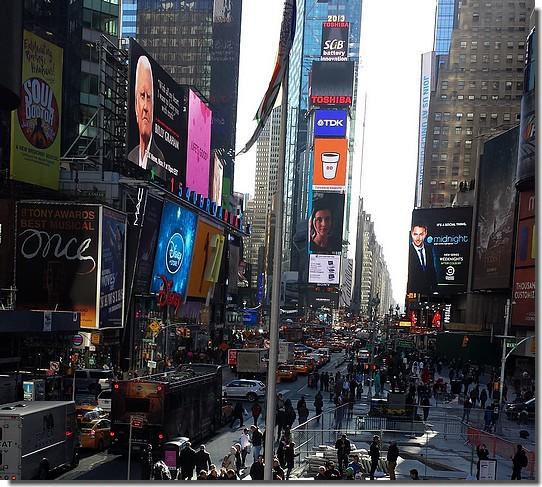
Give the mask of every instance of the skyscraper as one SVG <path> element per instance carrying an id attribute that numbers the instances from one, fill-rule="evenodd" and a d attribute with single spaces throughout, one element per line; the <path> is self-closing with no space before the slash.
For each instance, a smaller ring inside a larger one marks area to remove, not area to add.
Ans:
<path id="1" fill-rule="evenodd" d="M 349 133 L 349 175 L 347 185 L 346 215 L 345 222 L 349 219 L 352 167 L 355 126 L 357 80 L 361 22 L 361 0 L 297 0 L 297 19 L 296 32 L 290 56 L 288 87 L 288 118 L 286 148 L 285 175 L 284 237 L 283 256 L 283 270 L 299 270 L 300 265 L 296 248 L 292 244 L 298 223 L 306 217 L 303 198 L 308 192 L 308 178 L 303 178 L 299 167 L 306 167 L 307 133 L 307 119 L 310 73 L 313 61 L 321 60 L 322 22 L 337 20 L 349 22 L 348 59 L 355 62 L 354 77 L 354 95 L 351 110 L 351 119 Z"/>
<path id="2" fill-rule="evenodd" d="M 450 206 L 462 182 L 468 182 L 476 177 L 477 165 L 483 142 L 489 137 L 510 128 L 519 122 L 520 103 L 523 90 L 524 53 L 528 27 L 529 15 L 533 7 L 533 1 L 513 1 L 457 2 L 453 0 L 439 0 L 437 8 L 434 52 L 425 54 L 422 69 L 422 98 L 420 110 L 420 131 L 418 173 L 415 206 L 428 207 L 441 207 Z"/>

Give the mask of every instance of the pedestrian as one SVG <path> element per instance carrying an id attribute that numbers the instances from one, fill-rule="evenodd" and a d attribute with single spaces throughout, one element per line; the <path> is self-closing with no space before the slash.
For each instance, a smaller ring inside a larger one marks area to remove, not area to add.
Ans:
<path id="1" fill-rule="evenodd" d="M 253 424 L 256 425 L 258 424 L 258 419 L 262 412 L 262 408 L 258 401 L 259 400 L 256 400 L 253 405 L 251 409 L 251 411 L 253 418 Z"/>
<path id="2" fill-rule="evenodd" d="M 328 480 L 326 476 L 326 467 L 320 465 L 318 473 L 315 477 L 315 480 Z"/>
<path id="3" fill-rule="evenodd" d="M 295 443 L 291 441 L 287 444 L 287 445 L 285 449 L 285 456 L 286 470 L 287 468 L 286 475 L 286 480 L 288 480 L 290 476 L 292 470 L 294 466 L 294 460 L 296 456 L 299 456 L 299 453 L 295 453 Z"/>
<path id="4" fill-rule="evenodd" d="M 331 461 L 327 461 L 324 475 L 327 481 L 328 480 L 340 480 L 341 478 L 341 473 L 336 469 L 334 463 Z"/>
<path id="5" fill-rule="evenodd" d="M 427 422 L 428 417 L 430 408 L 430 403 L 428 394 L 424 394 L 421 400 L 421 404 L 423 412 L 423 416 L 424 422 Z"/>
<path id="6" fill-rule="evenodd" d="M 308 418 L 309 413 L 304 396 L 305 395 L 301 395 L 301 399 L 297 402 L 298 420 L 299 425 L 300 425 L 306 422 Z"/>
<path id="7" fill-rule="evenodd" d="M 344 469 L 348 466 L 349 454 L 351 450 L 351 444 L 346 434 L 342 434 L 340 438 L 336 441 L 335 446 L 337 453 L 338 465 L 340 473 L 342 474 Z"/>
<path id="8" fill-rule="evenodd" d="M 377 468 L 380 457 L 380 439 L 378 435 L 374 435 L 373 440 L 370 446 L 369 455 L 371 459 L 370 474 L 370 480 L 374 480 L 374 474 Z"/>
<path id="9" fill-rule="evenodd" d="M 320 420 L 320 416 L 323 410 L 323 400 L 321 392 L 319 390 L 315 397 L 314 404 L 315 409 L 316 413 L 316 421 L 318 424 Z"/>
<path id="10" fill-rule="evenodd" d="M 285 402 L 286 424 L 286 425 L 289 431 L 291 429 L 296 419 L 296 414 L 290 399 L 287 399 Z"/>
<path id="11" fill-rule="evenodd" d="M 281 480 L 283 480 L 285 476 L 284 475 L 284 471 L 280 464 L 280 463 L 276 457 L 273 461 L 273 473 L 277 475 L 280 479 Z"/>
<path id="12" fill-rule="evenodd" d="M 240 427 L 244 426 L 243 418 L 244 414 L 244 410 L 243 405 L 241 401 L 237 401 L 235 405 L 234 409 L 232 413 L 232 420 L 230 424 L 230 428 L 232 428 L 235 423 L 238 418 L 240 422 Z"/>
<path id="13" fill-rule="evenodd" d="M 399 452 L 396 441 L 391 441 L 388 448 L 387 457 L 388 471 L 390 476 L 390 480 L 396 480 L 395 470 L 397 463 L 398 455 L 399 457 Z"/>
<path id="14" fill-rule="evenodd" d="M 194 473 L 195 463 L 195 456 L 196 452 L 191 446 L 191 442 L 186 442 L 183 447 L 179 455 L 179 461 L 181 472 L 181 480 L 187 480 L 191 479 Z"/>
<path id="15" fill-rule="evenodd" d="M 420 480 L 418 470 L 414 468 L 409 471 L 411 481 L 412 480 Z"/>
<path id="16" fill-rule="evenodd" d="M 481 444 L 476 447 L 476 451 L 478 459 L 477 464 L 477 473 L 476 477 L 478 481 L 479 480 L 480 474 L 480 461 L 489 459 L 489 450 L 488 450 L 486 445 L 485 444 Z"/>
<path id="17" fill-rule="evenodd" d="M 484 431 L 490 432 L 492 431 L 492 427 L 493 409 L 491 405 L 487 405 L 485 408 L 484 415 Z"/>
<path id="18" fill-rule="evenodd" d="M 511 480 L 521 480 L 521 474 L 522 468 L 527 467 L 528 463 L 528 459 L 525 451 L 522 445 L 518 444 L 517 449 L 515 454 L 512 458 L 513 469 L 512 473 Z"/>
<path id="19" fill-rule="evenodd" d="M 488 398 L 488 394 L 486 389 L 484 387 L 480 393 L 480 400 L 481 406 L 480 404 L 481 409 L 485 410 L 486 406 L 486 403 Z"/>
<path id="20" fill-rule="evenodd" d="M 463 408 L 463 414 L 461 422 L 467 422 L 468 424 L 469 420 L 470 412 L 472 407 L 472 403 L 471 398 L 467 396 L 464 401 Z"/>
<path id="21" fill-rule="evenodd" d="M 354 460 L 348 464 L 348 468 L 352 468 L 354 473 L 354 476 L 356 476 L 362 472 L 363 468 L 359 460 L 360 460 L 358 455 L 354 455 Z"/>
<path id="22" fill-rule="evenodd" d="M 226 471 L 233 468 L 234 472 L 236 467 L 236 463 L 237 449 L 236 448 L 233 444 L 230 448 L 230 452 L 226 455 L 225 456 L 222 463 L 222 469 L 223 467 Z"/>
<path id="23" fill-rule="evenodd" d="M 264 480 L 264 458 L 262 455 L 258 455 L 258 456 L 252 465 L 249 472 L 252 481 L 253 480 Z"/>
<path id="24" fill-rule="evenodd" d="M 282 393 L 278 393 L 277 398 L 277 405 L 276 403 L 277 410 L 284 409 L 285 407 L 285 401 L 283 397 Z"/>
<path id="25" fill-rule="evenodd" d="M 246 462 L 245 464 L 247 454 L 249 453 L 250 445 L 250 440 L 249 431 L 246 427 L 242 433 L 239 440 L 241 449 L 241 467 L 244 468 L 246 467 Z"/>
<path id="26" fill-rule="evenodd" d="M 194 456 L 194 460 L 196 472 L 200 472 L 202 470 L 209 471 L 212 464 L 209 452 L 205 450 L 205 446 L 203 443 L 196 452 Z"/>
<path id="27" fill-rule="evenodd" d="M 251 434 L 252 432 L 251 440 L 253 452 L 253 458 L 254 462 L 256 462 L 262 450 L 263 442 L 263 434 L 255 424 L 251 428 Z"/>
<path id="28" fill-rule="evenodd" d="M 153 462 L 152 449 L 152 445 L 148 444 L 142 453 L 141 460 L 141 480 L 150 480 L 152 471 Z"/>

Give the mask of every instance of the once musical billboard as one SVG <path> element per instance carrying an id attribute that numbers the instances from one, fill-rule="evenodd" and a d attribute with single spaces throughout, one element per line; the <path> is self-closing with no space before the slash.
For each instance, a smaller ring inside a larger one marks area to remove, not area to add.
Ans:
<path id="1" fill-rule="evenodd" d="M 313 192 L 309 222 L 309 249 L 310 253 L 328 254 L 340 253 L 342 250 L 342 240 L 344 215 L 345 195 L 341 193 L 333 193 Z"/>
<path id="2" fill-rule="evenodd" d="M 151 173 L 151 179 L 156 177 L 167 183 L 166 188 L 175 194 L 186 185 L 186 115 L 183 110 L 185 92 L 135 40 L 131 37 L 129 49 L 129 76 L 126 147 L 128 160 Z"/>
<path id="3" fill-rule="evenodd" d="M 346 185 L 346 181 L 348 161 L 348 139 L 314 139 L 314 150 L 312 184 L 313 190 L 334 191 L 343 191 Z"/>
<path id="4" fill-rule="evenodd" d="M 349 22 L 335 22 L 329 21 L 331 22 L 323 22 L 322 27 L 321 60 L 324 61 L 347 61 L 348 59 Z"/>
<path id="5" fill-rule="evenodd" d="M 472 207 L 460 207 L 458 208 L 449 208 L 417 209 L 413 210 L 409 244 L 409 260 L 407 292 L 415 292 L 427 295 L 432 294 L 450 295 L 466 291 L 469 267 L 472 216 Z"/>
<path id="6" fill-rule="evenodd" d="M 12 112 L 11 123 L 11 146 L 10 169 L 12 179 L 57 190 L 59 177 L 62 86 L 63 58 L 63 49 L 26 30 L 23 32 L 21 100 L 18 109 Z"/>

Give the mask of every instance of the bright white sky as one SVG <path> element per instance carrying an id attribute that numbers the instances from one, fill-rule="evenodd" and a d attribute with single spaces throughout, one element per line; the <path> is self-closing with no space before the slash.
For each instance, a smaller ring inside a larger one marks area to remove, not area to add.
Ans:
<path id="1" fill-rule="evenodd" d="M 367 105 L 364 162 L 361 189 L 365 210 L 371 214 L 378 242 L 383 246 L 385 257 L 392 281 L 394 300 L 403 306 L 406 289 L 408 258 L 408 234 L 413 204 L 417 161 L 420 66 L 421 54 L 432 49 L 436 0 L 362 0 L 362 25 L 360 47 L 361 66 L 359 74 L 358 101 L 351 216 L 350 223 L 350 241 L 354 243 L 356 232 L 357 201 L 360 190 L 360 170 L 364 97 L 367 93 Z M 247 142 L 255 127 L 254 116 L 269 81 L 275 59 L 283 5 L 283 0 L 245 0 L 243 4 L 241 42 L 239 93 L 237 119 L 237 151 Z M 256 144 L 250 152 L 236 158 L 235 191 L 254 194 Z M 354 256 L 355 247 L 351 245 L 349 256 Z"/>

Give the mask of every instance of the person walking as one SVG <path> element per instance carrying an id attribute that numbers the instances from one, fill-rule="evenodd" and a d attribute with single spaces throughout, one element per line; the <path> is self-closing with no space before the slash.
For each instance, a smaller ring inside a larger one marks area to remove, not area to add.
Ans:
<path id="1" fill-rule="evenodd" d="M 240 422 L 240 427 L 244 426 L 243 418 L 244 414 L 244 410 L 243 405 L 241 401 L 237 401 L 235 405 L 234 409 L 232 413 L 232 420 L 230 424 L 230 428 L 232 428 L 235 423 L 238 418 Z"/>
<path id="2" fill-rule="evenodd" d="M 236 466 L 236 462 L 237 450 L 236 448 L 233 444 L 230 448 L 230 452 L 224 457 L 222 464 L 222 469 L 223 467 L 226 471 L 232 468 L 235 472 Z"/>
<path id="3" fill-rule="evenodd" d="M 484 431 L 491 432 L 492 430 L 493 409 L 491 405 L 487 405 L 485 408 L 484 413 Z"/>
<path id="4" fill-rule="evenodd" d="M 239 475 L 241 470 L 242 465 L 241 444 L 239 443 L 235 443 L 234 446 L 236 450 L 235 455 L 235 471 L 237 475 Z"/>
<path id="5" fill-rule="evenodd" d="M 251 409 L 252 417 L 253 415 L 253 424 L 256 425 L 258 424 L 258 419 L 262 412 L 262 408 L 258 400 L 256 400 L 253 405 Z"/>
<path id="6" fill-rule="evenodd" d="M 421 400 L 421 404 L 423 412 L 423 418 L 424 422 L 427 422 L 428 417 L 430 408 L 430 402 L 428 394 L 424 394 Z"/>
<path id="7" fill-rule="evenodd" d="M 517 449 L 515 454 L 512 458 L 513 469 L 512 473 L 511 480 L 521 480 L 521 474 L 522 468 L 527 467 L 528 463 L 528 459 L 525 451 L 522 445 L 518 444 Z"/>
<path id="8" fill-rule="evenodd" d="M 318 392 L 315 397 L 314 404 L 315 409 L 316 413 L 316 422 L 319 423 L 320 421 L 320 416 L 323 410 L 323 399 L 321 391 L 318 391 Z"/>
<path id="9" fill-rule="evenodd" d="M 481 444 L 476 447 L 476 451 L 478 459 L 477 464 L 477 473 L 476 477 L 478 481 L 480 478 L 480 461 L 489 459 L 489 450 L 488 450 L 486 445 L 485 444 Z"/>
<path id="10" fill-rule="evenodd" d="M 179 461 L 181 472 L 181 480 L 190 480 L 194 474 L 195 462 L 195 456 L 196 452 L 191 446 L 191 442 L 186 442 L 184 446 L 179 454 Z"/>
<path id="11" fill-rule="evenodd" d="M 484 387 L 480 393 L 480 401 L 481 405 L 480 406 L 482 410 L 485 410 L 486 406 L 486 403 L 488 398 L 488 394 L 486 389 Z"/>
<path id="12" fill-rule="evenodd" d="M 252 481 L 253 480 L 264 480 L 264 458 L 262 455 L 258 455 L 257 459 L 254 462 L 251 467 L 249 473 Z"/>
<path id="13" fill-rule="evenodd" d="M 472 406 L 472 402 L 469 396 L 467 395 L 464 401 L 463 408 L 463 415 L 461 421 L 462 422 L 469 422 L 469 419 Z"/>
<path id="14" fill-rule="evenodd" d="M 306 422 L 308 418 L 309 413 L 304 396 L 303 394 L 300 399 L 297 403 L 298 419 L 299 426 L 300 425 Z"/>
<path id="15" fill-rule="evenodd" d="M 246 467 L 246 457 L 249 451 L 250 445 L 250 440 L 249 431 L 246 427 L 242 433 L 239 440 L 241 448 L 241 467 L 244 468 Z"/>
<path id="16" fill-rule="evenodd" d="M 388 448 L 387 457 L 388 471 L 390 476 L 390 480 L 396 480 L 395 470 L 397 463 L 398 455 L 399 457 L 399 452 L 396 441 L 391 441 Z"/>
<path id="17" fill-rule="evenodd" d="M 343 435 L 336 441 L 335 448 L 337 452 L 338 465 L 341 475 L 346 467 L 347 467 L 349 458 L 349 454 L 351 450 L 351 444 L 349 440 L 345 434 L 341 434 Z"/>
<path id="18" fill-rule="evenodd" d="M 285 449 L 285 453 L 286 475 L 286 480 L 289 480 L 291 472 L 294 467 L 294 460 L 296 456 L 299 456 L 299 453 L 295 454 L 295 443 L 291 441 L 287 444 Z"/>
<path id="19" fill-rule="evenodd" d="M 374 435 L 373 440 L 370 446 L 369 453 L 371 459 L 370 474 L 370 480 L 374 480 L 374 475 L 377 468 L 380 457 L 380 439 L 378 435 Z"/>
<path id="20" fill-rule="evenodd" d="M 256 425 L 251 426 L 251 431 L 252 435 L 251 438 L 253 453 L 253 458 L 254 462 L 256 462 L 262 450 L 263 440 L 263 434 Z"/>
<path id="21" fill-rule="evenodd" d="M 286 423 L 287 430 L 290 431 L 296 419 L 296 413 L 290 400 L 291 399 L 286 399 L 285 403 Z"/>
<path id="22" fill-rule="evenodd" d="M 210 470 L 212 463 L 209 452 L 206 449 L 204 443 L 199 448 L 194 455 L 194 460 L 196 471 L 197 473 L 203 470 L 207 471 Z"/>

